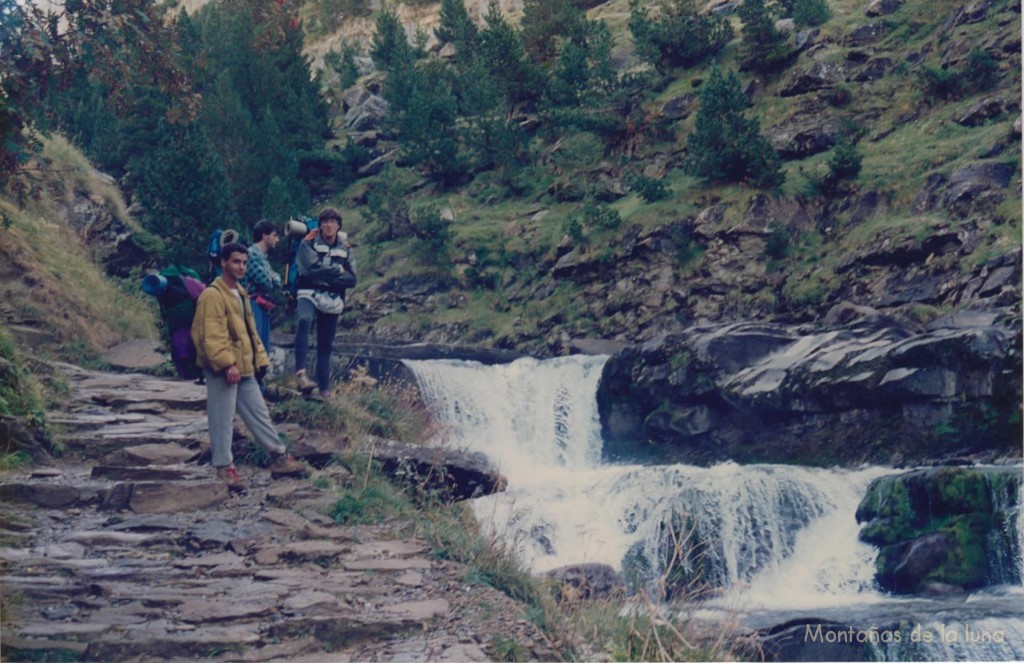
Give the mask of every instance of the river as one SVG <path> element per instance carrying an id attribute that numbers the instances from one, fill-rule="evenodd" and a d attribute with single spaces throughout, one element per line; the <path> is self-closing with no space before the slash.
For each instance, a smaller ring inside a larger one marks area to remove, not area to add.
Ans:
<path id="1" fill-rule="evenodd" d="M 667 597 L 662 579 L 674 571 L 696 573 L 716 590 L 701 600 L 701 612 L 708 617 L 740 615 L 746 626 L 761 628 L 792 621 L 826 619 L 849 626 L 861 638 L 888 631 L 890 638 L 877 638 L 875 656 L 887 660 L 1024 660 L 1024 592 L 1019 584 L 996 585 L 967 596 L 939 599 L 893 597 L 878 591 L 873 579 L 876 548 L 859 541 L 855 511 L 871 480 L 900 470 L 880 466 L 851 469 L 724 463 L 715 466 L 611 464 L 602 460 L 602 440 L 595 395 L 606 356 L 575 356 L 546 360 L 526 359 L 490 366 L 462 360 L 406 361 L 440 430 L 433 443 L 485 453 L 509 481 L 508 491 L 472 502 L 480 523 L 496 532 L 530 569 L 538 573 L 574 563 L 604 563 L 623 573 L 636 586 Z M 1015 548 L 1000 563 L 1020 567 L 1021 507 L 1012 505 Z M 670 560 L 680 538 L 698 540 L 700 557 Z"/>

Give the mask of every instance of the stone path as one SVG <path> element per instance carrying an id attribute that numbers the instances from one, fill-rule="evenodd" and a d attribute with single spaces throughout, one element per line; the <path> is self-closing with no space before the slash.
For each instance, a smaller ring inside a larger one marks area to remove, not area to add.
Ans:
<path id="1" fill-rule="evenodd" d="M 306 480 L 271 480 L 266 469 L 242 464 L 240 472 L 250 488 L 244 495 L 230 495 L 203 460 L 206 444 L 204 387 L 135 374 L 108 374 L 62 365 L 70 390 L 65 409 L 48 415 L 54 438 L 67 449 L 51 466 L 0 473 L 0 569 L 2 573 L 2 659 L 8 661 L 64 656 L 59 660 L 162 661 L 201 658 L 232 661 L 484 661 L 496 656 L 495 643 L 514 641 L 526 656 L 539 660 L 560 659 L 517 604 L 493 588 L 464 582 L 465 569 L 458 564 L 433 558 L 424 541 L 407 537 L 408 523 L 353 527 L 338 526 L 328 515 L 336 488 L 349 478 L 342 467 L 328 464 Z M 301 454 L 312 460 L 329 457 L 331 442 L 310 434 Z"/>

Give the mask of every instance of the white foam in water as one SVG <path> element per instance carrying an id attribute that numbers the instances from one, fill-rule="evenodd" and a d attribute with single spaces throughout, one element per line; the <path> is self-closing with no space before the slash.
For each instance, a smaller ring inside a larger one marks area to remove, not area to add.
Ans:
<path id="1" fill-rule="evenodd" d="M 818 609 L 863 604 L 857 614 L 872 614 L 874 603 L 893 606 L 900 602 L 877 592 L 873 586 L 875 547 L 860 543 L 854 512 L 872 479 L 898 470 L 877 467 L 853 471 L 792 466 L 721 464 L 713 467 L 613 465 L 601 464 L 601 436 L 595 396 L 605 357 L 576 356 L 540 361 L 526 358 L 500 367 L 457 361 L 408 361 L 440 431 L 433 443 L 485 453 L 509 481 L 508 491 L 473 501 L 478 520 L 501 535 L 537 573 L 573 563 L 599 562 L 620 570 L 627 553 L 641 552 L 659 574 L 664 541 L 681 513 L 705 542 L 716 583 L 726 590 L 706 608 L 752 610 Z M 971 654 L 973 643 L 964 643 L 959 650 L 891 650 L 880 653 L 885 658 L 927 660 L 932 656 L 961 660 L 962 656 L 998 661 L 1004 653 L 1020 658 L 1021 627 L 1006 627 L 1013 642 L 1005 647 L 987 642 Z M 977 623 L 995 631 L 1005 619 L 985 620 L 983 609 Z M 1009 517 L 1017 520 L 1019 537 L 1020 503 Z"/>

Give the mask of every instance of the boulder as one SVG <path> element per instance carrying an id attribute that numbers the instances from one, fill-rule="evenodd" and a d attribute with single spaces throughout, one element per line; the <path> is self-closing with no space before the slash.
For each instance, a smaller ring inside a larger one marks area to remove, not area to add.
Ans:
<path id="1" fill-rule="evenodd" d="M 766 137 L 782 158 L 787 160 L 802 159 L 830 149 L 836 142 L 837 129 L 829 122 L 821 123 L 775 128 L 766 132 Z"/>
<path id="2" fill-rule="evenodd" d="M 873 0 L 865 10 L 866 16 L 871 17 L 885 16 L 894 13 L 900 9 L 903 4 L 903 0 Z"/>
<path id="3" fill-rule="evenodd" d="M 858 47 L 877 42 L 887 33 L 887 26 L 883 23 L 871 23 L 854 29 L 849 32 L 843 40 L 843 45 L 851 47 Z"/>
<path id="4" fill-rule="evenodd" d="M 1003 114 L 1005 105 L 1002 99 L 998 98 L 987 98 L 973 105 L 962 114 L 956 117 L 955 120 L 959 125 L 970 127 L 978 126 L 992 119 L 997 118 Z"/>
<path id="5" fill-rule="evenodd" d="M 472 453 L 451 449 L 417 446 L 376 437 L 372 442 L 372 456 L 394 480 L 409 486 L 414 494 L 433 497 L 446 501 L 455 501 L 484 496 L 504 491 L 508 481 L 495 470 L 483 453 Z"/>
<path id="6" fill-rule="evenodd" d="M 817 62 L 807 69 L 793 74 L 784 86 L 780 89 L 779 96 L 784 97 L 796 96 L 819 90 L 830 88 L 844 81 L 847 73 L 846 67 L 843 63 Z"/>
<path id="7" fill-rule="evenodd" d="M 626 589 L 621 575 L 613 568 L 607 564 L 591 563 L 567 565 L 548 571 L 545 575 L 558 583 L 558 598 L 563 601 L 574 602 L 579 600 L 602 599 L 612 598 L 621 595 Z"/>
<path id="8" fill-rule="evenodd" d="M 350 108 L 345 115 L 345 127 L 357 131 L 366 131 L 379 128 L 389 111 L 389 103 L 381 97 L 376 95 L 369 95 L 357 105 Z"/>
<path id="9" fill-rule="evenodd" d="M 1002 201 L 1015 170 L 1014 165 L 1002 161 L 988 160 L 970 163 L 956 170 L 950 176 L 942 200 L 944 207 L 956 216 L 963 217 L 990 209 Z"/>
<path id="10" fill-rule="evenodd" d="M 898 593 L 935 592 L 937 587 L 947 587 L 946 593 L 977 588 L 986 584 L 1020 583 L 1020 563 L 1004 564 L 1005 560 L 1020 559 L 1020 542 L 1016 512 L 1020 498 L 1021 472 L 1019 467 L 937 467 L 881 477 L 872 482 L 856 513 L 857 521 L 865 524 L 859 538 L 880 548 L 876 564 L 878 582 L 885 589 Z"/>

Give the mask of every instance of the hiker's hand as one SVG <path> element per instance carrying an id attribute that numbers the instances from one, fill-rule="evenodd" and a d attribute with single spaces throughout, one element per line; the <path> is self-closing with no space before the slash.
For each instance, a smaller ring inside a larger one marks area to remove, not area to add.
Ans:
<path id="1" fill-rule="evenodd" d="M 225 371 L 225 375 L 227 384 L 236 384 L 240 383 L 241 379 L 239 370 L 236 366 L 232 365 Z"/>

